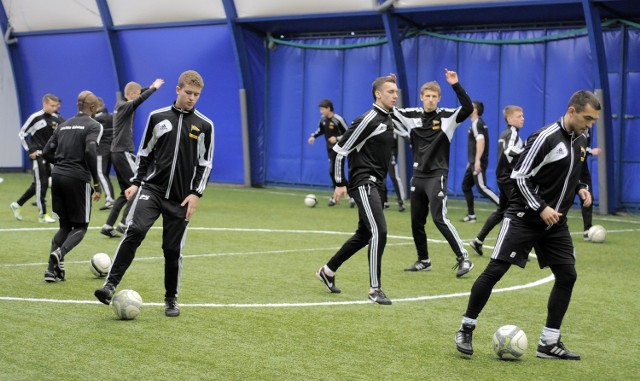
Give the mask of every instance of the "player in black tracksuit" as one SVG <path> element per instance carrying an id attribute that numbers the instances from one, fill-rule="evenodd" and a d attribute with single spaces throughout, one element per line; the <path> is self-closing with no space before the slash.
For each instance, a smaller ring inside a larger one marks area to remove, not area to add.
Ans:
<path id="1" fill-rule="evenodd" d="M 390 113 L 398 97 L 398 93 L 395 76 L 378 77 L 374 82 L 372 90 L 375 102 L 372 109 L 355 120 L 333 149 L 338 153 L 335 165 L 335 181 L 337 185 L 334 192 L 334 199 L 339 203 L 341 195 L 346 194 L 346 182 L 341 168 L 344 158 L 348 156 L 349 174 L 349 194 L 358 206 L 359 221 L 357 230 L 328 262 L 316 272 L 316 276 L 321 280 L 330 292 L 335 293 L 342 292 L 335 285 L 335 273 L 341 265 L 361 249 L 368 245 L 369 276 L 370 282 L 369 299 L 375 303 L 388 305 L 392 303 L 381 290 L 381 261 L 387 238 L 387 227 L 381 198 L 382 184 L 386 177 L 394 139 L 393 124 Z"/>
<path id="2" fill-rule="evenodd" d="M 496 176 L 500 194 L 498 206 L 496 210 L 490 215 L 475 239 L 470 242 L 470 246 L 475 250 L 477 254 L 483 255 L 483 242 L 492 229 L 502 221 L 508 205 L 508 202 L 514 187 L 513 181 L 511 177 L 512 170 L 524 148 L 524 146 L 518 132 L 524 125 L 524 117 L 522 108 L 518 106 L 507 106 L 503 111 L 504 118 L 507 123 L 507 128 L 503 130 L 498 141 L 498 163 L 496 169 Z"/>
<path id="3" fill-rule="evenodd" d="M 105 304 L 109 304 L 115 290 L 134 258 L 137 249 L 156 220 L 163 215 L 163 240 L 162 247 L 165 260 L 165 315 L 170 316 L 179 316 L 179 309 L 177 301 L 182 264 L 182 249 L 185 242 L 187 226 L 207 185 L 212 166 L 214 139 L 213 122 L 194 108 L 203 87 L 203 80 L 196 71 L 185 71 L 179 78 L 177 99 L 172 106 L 154 111 L 150 114 L 138 152 L 138 168 L 131 185 L 125 192 L 128 199 L 134 200 L 125 235 L 117 250 L 104 286 L 95 292 L 96 297 Z"/>
<path id="4" fill-rule="evenodd" d="M 98 173 L 103 191 L 105 195 L 105 205 L 99 209 L 101 210 L 109 209 L 113 206 L 114 198 L 114 189 L 109 176 L 112 167 L 111 156 L 111 145 L 113 138 L 113 116 L 104 105 L 102 98 L 98 97 L 99 103 L 99 109 L 94 118 L 97 121 L 103 126 L 103 134 L 97 151 Z"/>
<path id="5" fill-rule="evenodd" d="M 581 204 L 581 209 L 583 221 L 583 240 L 590 240 L 588 234 L 589 230 L 592 226 L 593 204 L 585 205 L 584 200 L 580 200 Z M 587 130 L 584 135 L 587 137 L 587 157 L 591 155 L 599 155 L 602 151 L 601 149 L 596 147 L 594 148 L 591 147 L 591 142 L 592 138 L 591 131 Z M 590 190 L 592 187 L 592 179 L 588 165 L 587 159 L 583 163 L 586 178 L 585 179 L 586 184 L 588 185 Z"/>
<path id="6" fill-rule="evenodd" d="M 430 208 L 434 223 L 446 239 L 457 257 L 457 278 L 467 274 L 473 267 L 463 243 L 451 221 L 447 217 L 447 183 L 451 140 L 456 129 L 473 111 L 472 101 L 458 81 L 457 72 L 446 70 L 446 79 L 456 93 L 461 106 L 454 109 L 436 107 L 442 96 L 440 87 L 435 81 L 424 84 L 421 89 L 421 99 L 425 108 L 394 109 L 393 118 L 399 130 L 398 135 L 410 138 L 413 154 L 413 176 L 411 180 L 411 219 L 412 231 L 418 259 L 415 263 L 405 269 L 405 271 L 426 271 L 431 269 L 431 263 L 428 252 L 425 228 L 426 221 Z"/>
<path id="7" fill-rule="evenodd" d="M 580 91 L 573 94 L 569 102 L 565 115 L 557 121 L 537 131 L 528 138 L 523 151 L 511 175 L 516 185 L 506 213 L 492 257 L 487 267 L 474 283 L 465 314 L 455 340 L 459 352 L 472 355 L 472 333 L 477 323 L 477 318 L 486 304 L 495 285 L 513 264 L 524 268 L 531 249 L 534 248 L 541 268 L 550 267 L 555 279 L 547 305 L 547 320 L 538 342 L 537 357 L 578 360 L 580 356 L 566 349 L 560 339 L 560 326 L 568 308 L 577 275 L 575 268 L 575 251 L 567 223 L 567 213 L 571 208 L 576 192 L 587 205 L 592 202 L 590 192 L 584 181 L 585 175 L 582 166 L 586 156 L 587 140 L 584 133 L 599 118 L 600 103 L 592 92 Z"/>
<path id="8" fill-rule="evenodd" d="M 488 128 L 482 118 L 484 107 L 482 102 L 473 101 L 474 111 L 471 116 L 472 125 L 470 127 L 468 133 L 468 161 L 465 173 L 463 177 L 462 188 L 467 205 L 467 215 L 460 221 L 474 223 L 477 221 L 474 208 L 474 197 L 472 187 L 476 185 L 479 192 L 497 205 L 499 202 L 499 198 L 488 186 L 486 182 L 486 170 L 488 166 L 489 140 Z"/>
<path id="9" fill-rule="evenodd" d="M 111 146 L 111 157 L 121 191 L 119 196 L 114 202 L 108 217 L 100 232 L 108 237 L 113 238 L 119 237 L 115 230 L 123 232 L 132 202 L 128 202 L 123 192 L 131 186 L 131 180 L 136 170 L 133 137 L 133 126 L 136 109 L 165 82 L 161 79 L 156 79 L 150 87 L 143 89 L 135 82 L 129 82 L 125 88 L 125 98 L 118 101 L 114 109 L 113 120 L 113 138 Z M 121 210 L 126 205 L 125 210 L 118 226 L 114 228 Z"/>
<path id="10" fill-rule="evenodd" d="M 314 144 L 315 141 L 319 136 L 324 135 L 329 161 L 329 173 L 334 189 L 336 185 L 334 178 L 334 174 L 335 162 L 337 154 L 333 149 L 333 148 L 337 142 L 346 131 L 347 125 L 342 117 L 334 112 L 333 104 L 330 99 L 325 99 L 320 102 L 319 106 L 321 114 L 323 115 L 319 122 L 318 127 L 311 135 L 308 140 L 308 144 Z M 335 201 L 331 198 L 328 205 L 333 206 L 335 205 Z"/>
<path id="11" fill-rule="evenodd" d="M 398 205 L 398 209 L 401 213 L 405 211 L 405 206 L 404 201 L 406 197 L 403 182 L 400 176 L 397 160 L 398 154 L 398 147 L 397 136 L 393 135 L 396 141 L 393 147 L 391 159 L 389 165 L 388 173 L 393 185 L 396 195 Z M 385 180 L 383 182 L 384 190 L 382 196 L 384 208 L 386 209 L 389 207 L 388 196 L 388 191 Z"/>
<path id="12" fill-rule="evenodd" d="M 60 99 L 56 96 L 52 94 L 45 94 L 42 100 L 43 109 L 32 114 L 25 122 L 21 128 L 18 135 L 25 150 L 29 153 L 29 157 L 32 161 L 33 176 L 34 180 L 30 186 L 18 200 L 10 205 L 16 219 L 21 220 L 22 217 L 20 209 L 31 197 L 36 196 L 36 204 L 39 210 L 39 222 L 44 223 L 56 222 L 47 212 L 46 203 L 46 194 L 51 173 L 50 164 L 42 156 L 42 149 L 53 134 L 54 129 L 64 120 L 57 112 L 60 104 Z"/>
<path id="13" fill-rule="evenodd" d="M 89 91 L 84 91 L 79 94 L 78 101 L 78 114 L 58 126 L 49 140 L 43 148 L 43 157 L 55 164 L 52 173 L 52 209 L 59 218 L 59 229 L 54 236 L 51 243 L 48 267 L 44 274 L 44 280 L 49 283 L 65 280 L 64 257 L 81 242 L 87 230 L 91 213 L 91 198 L 99 200 L 101 193 L 97 168 L 96 149 L 102 134 L 102 126 L 92 118 L 98 108 L 98 98 Z"/>

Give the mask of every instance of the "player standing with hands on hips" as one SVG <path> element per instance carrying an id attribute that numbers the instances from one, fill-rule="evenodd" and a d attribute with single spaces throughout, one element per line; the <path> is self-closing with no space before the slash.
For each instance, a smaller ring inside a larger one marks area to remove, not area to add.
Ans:
<path id="1" fill-rule="evenodd" d="M 330 260 L 316 272 L 316 275 L 331 293 L 341 293 L 335 284 L 335 273 L 345 262 L 361 249 L 368 245 L 368 254 L 370 287 L 368 298 L 374 303 L 388 305 L 393 304 L 381 289 L 381 261 L 387 238 L 387 228 L 381 196 L 393 147 L 395 143 L 393 125 L 390 114 L 398 97 L 398 91 L 395 75 L 376 78 L 372 85 L 374 103 L 372 109 L 356 119 L 334 148 L 338 155 L 335 164 L 335 181 L 337 185 L 334 191 L 335 202 L 339 203 L 342 196 L 347 196 L 347 183 L 341 170 L 344 158 L 348 156 L 349 174 L 349 194 L 358 206 L 358 226 L 354 235 L 350 237 Z"/>
<path id="2" fill-rule="evenodd" d="M 584 181 L 583 163 L 587 153 L 587 141 L 585 133 L 599 117 L 600 103 L 593 93 L 586 91 L 578 91 L 571 96 L 565 114 L 557 121 L 535 132 L 528 138 L 523 151 L 511 175 L 516 185 L 503 221 L 499 236 L 489 264 L 473 285 L 465 314 L 455 340 L 459 352 L 469 355 L 473 354 L 472 334 L 477 324 L 477 319 L 487 302 L 495 285 L 513 264 L 524 269 L 531 249 L 535 248 L 540 268 L 550 267 L 555 279 L 547 304 L 547 319 L 538 343 L 537 356 L 541 358 L 580 360 L 580 356 L 568 350 L 561 341 L 560 327 L 569 305 L 577 275 L 575 268 L 575 251 L 567 223 L 567 214 L 577 193 L 587 206 L 592 202 L 590 190 Z"/>
<path id="3" fill-rule="evenodd" d="M 131 185 L 125 192 L 127 199 L 132 201 L 130 223 L 113 259 L 113 263 L 103 287 L 96 290 L 94 294 L 103 304 L 110 304 L 116 288 L 133 260 L 137 249 L 160 214 L 163 218 L 163 240 L 162 247 L 165 260 L 165 316 L 175 317 L 180 314 L 177 298 L 182 267 L 182 249 L 185 242 L 187 226 L 208 183 L 211 170 L 214 145 L 214 129 L 212 121 L 194 108 L 204 86 L 203 78 L 196 71 L 188 70 L 180 75 L 176 88 L 177 98 L 173 105 L 151 112 L 143 135 L 138 154 L 139 164 Z"/>

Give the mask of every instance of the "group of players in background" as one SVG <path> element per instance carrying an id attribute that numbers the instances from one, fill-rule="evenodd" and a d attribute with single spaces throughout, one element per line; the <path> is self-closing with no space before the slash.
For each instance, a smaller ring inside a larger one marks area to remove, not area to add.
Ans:
<path id="1" fill-rule="evenodd" d="M 535 132 L 523 143 L 517 132 L 524 124 L 524 113 L 520 106 L 506 106 L 502 112 L 508 127 L 501 133 L 499 141 L 499 159 L 497 172 L 500 198 L 485 183 L 488 160 L 488 132 L 482 119 L 483 107 L 481 102 L 473 102 L 459 82 L 456 72 L 445 69 L 445 77 L 457 96 L 460 106 L 456 108 L 438 108 L 441 97 L 441 88 L 435 80 L 421 86 L 420 97 L 424 107 L 400 108 L 395 106 L 398 96 L 395 74 L 378 78 L 372 83 L 373 107 L 353 121 L 348 129 L 325 128 L 334 124 L 330 119 L 335 113 L 325 114 L 326 101 L 320 104 L 323 115 L 319 129 L 309 138 L 310 143 L 324 131 L 330 151 L 331 174 L 335 189 L 329 205 L 339 203 L 341 197 L 347 197 L 357 204 L 359 217 L 357 230 L 327 262 L 316 271 L 316 275 L 330 293 L 342 293 L 336 284 L 336 274 L 341 265 L 367 245 L 370 286 L 368 297 L 373 303 L 390 306 L 393 302 L 381 289 L 381 261 L 387 238 L 387 226 L 383 211 L 386 178 L 397 136 L 408 139 L 412 150 L 413 170 L 411 181 L 411 227 L 418 259 L 404 271 L 427 271 L 433 268 L 428 252 L 425 225 L 429 210 L 436 226 L 448 242 L 456 257 L 457 278 L 466 275 L 474 268 L 463 243 L 447 215 L 447 187 L 450 147 L 455 129 L 471 115 L 473 124 L 469 130 L 469 158 L 463 184 L 468 211 L 462 222 L 476 222 L 471 187 L 475 185 L 498 206 L 470 245 L 478 255 L 483 255 L 483 240 L 492 228 L 502 221 L 501 229 L 488 266 L 474 283 L 468 305 L 455 339 L 457 350 L 466 355 L 473 355 L 472 338 L 478 316 L 486 304 L 495 285 L 513 264 L 525 268 L 531 250 L 535 249 L 540 268 L 551 268 L 555 281 L 548 302 L 547 321 L 541 332 L 536 357 L 558 359 L 579 360 L 580 356 L 568 350 L 561 341 L 560 326 L 567 310 L 576 278 L 574 249 L 566 216 L 577 194 L 584 209 L 591 210 L 591 176 L 585 160 L 590 150 L 589 130 L 598 118 L 601 107 L 598 99 L 590 91 L 577 91 L 569 100 L 565 114 L 556 121 Z M 344 158 L 348 158 L 349 180 L 344 177 Z M 591 222 L 589 212 L 585 219 L 585 232 Z"/>
<path id="2" fill-rule="evenodd" d="M 207 185 L 212 166 L 214 135 L 212 122 L 194 108 L 204 86 L 203 78 L 196 71 L 188 70 L 180 75 L 176 88 L 176 101 L 170 106 L 150 112 L 137 157 L 134 155 L 133 124 L 136 108 L 163 84 L 165 80 L 157 79 L 144 91 L 138 83 L 131 82 L 126 85 L 124 98 L 117 101 L 112 120 L 101 99 L 88 90 L 82 91 L 77 98 L 77 115 L 65 121 L 57 112 L 61 102 L 55 95 L 47 94 L 43 99 L 43 110 L 32 115 L 21 129 L 19 135 L 33 162 L 34 183 L 20 199 L 10 205 L 15 218 L 22 221 L 22 204 L 36 193 L 40 210 L 39 221 L 43 223 L 56 221 L 46 213 L 45 194 L 49 175 L 52 180 L 51 193 L 53 216 L 57 217 L 60 227 L 51 242 L 48 266 L 44 273 L 44 280 L 49 283 L 65 281 L 64 257 L 81 242 L 87 231 L 91 213 L 91 200 L 97 201 L 105 190 L 107 200 L 102 210 L 111 209 L 107 222 L 99 232 L 111 238 L 124 236 L 118 247 L 104 285 L 93 292 L 97 299 L 109 305 L 116 288 L 133 260 L 137 249 L 155 221 L 162 215 L 164 228 L 162 248 L 165 259 L 165 315 L 172 317 L 180 315 L 178 302 L 179 282 L 182 266 L 182 254 L 188 222 L 194 213 Z M 113 188 L 108 179 L 110 163 L 114 165 L 121 191 L 117 200 L 113 198 Z M 121 210 L 126 205 L 125 212 L 120 223 L 114 228 Z"/>

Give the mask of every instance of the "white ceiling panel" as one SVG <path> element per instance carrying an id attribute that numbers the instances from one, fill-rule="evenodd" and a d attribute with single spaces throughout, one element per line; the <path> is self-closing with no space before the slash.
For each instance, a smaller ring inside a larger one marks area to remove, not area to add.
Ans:
<path id="1" fill-rule="evenodd" d="M 260 0 L 235 0 L 236 10 L 239 18 L 245 18 L 287 15 L 335 13 L 359 11 L 371 11 L 378 3 L 374 0 L 270 0 L 266 1 Z"/>
<path id="2" fill-rule="evenodd" d="M 225 19 L 226 15 L 223 7 L 222 0 L 160 0 L 107 0 L 110 10 L 113 23 L 117 26 L 125 25 L 148 24 L 180 22 Z"/>
<path id="3" fill-rule="evenodd" d="M 72 29 L 77 29 L 97 27 L 102 27 L 102 21 L 95 0 L 1 0 L 10 23 L 15 32 L 27 32 L 47 30 Z"/>
<path id="4" fill-rule="evenodd" d="M 525 1 L 531 3 L 531 0 L 507 0 L 509 1 L 501 0 L 398 0 L 394 5 L 394 7 L 399 8 L 413 8 L 417 7 L 440 6 L 446 6 L 455 4 L 462 5 L 467 5 L 487 3 L 512 3 L 523 2 Z"/>

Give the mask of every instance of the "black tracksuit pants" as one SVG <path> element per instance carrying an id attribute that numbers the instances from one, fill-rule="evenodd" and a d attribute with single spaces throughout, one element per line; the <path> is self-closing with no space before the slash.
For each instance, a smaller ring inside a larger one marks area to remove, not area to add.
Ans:
<path id="1" fill-rule="evenodd" d="M 25 192 L 16 202 L 22 207 L 31 197 L 36 196 L 36 202 L 41 216 L 47 213 L 46 204 L 46 194 L 48 187 L 49 178 L 51 175 L 51 165 L 41 156 L 37 156 L 36 159 L 32 160 L 32 167 L 34 180 L 30 186 Z"/>
<path id="2" fill-rule="evenodd" d="M 354 235 L 349 238 L 332 258 L 327 262 L 327 266 L 334 272 L 338 270 L 340 266 L 361 249 L 369 244 L 368 254 L 370 285 L 371 288 L 380 288 L 381 268 L 381 261 L 387 239 L 387 225 L 383 210 L 383 205 L 380 195 L 381 190 L 376 186 L 372 184 L 365 184 L 349 191 L 350 195 L 355 201 L 358 207 L 358 214 L 359 216 L 358 227 Z"/>
<path id="3" fill-rule="evenodd" d="M 136 251 L 144 239 L 147 233 L 161 214 L 163 219 L 162 246 L 165 261 L 165 275 L 164 279 L 165 289 L 165 297 L 177 297 L 179 289 L 179 284 L 182 267 L 182 250 L 185 240 L 188 221 L 185 220 L 187 207 L 181 207 L 179 202 L 166 199 L 148 190 L 141 187 L 132 204 L 131 220 L 127 229 L 125 235 L 116 252 L 112 266 L 107 277 L 106 283 L 110 283 L 115 286 L 119 284 L 135 256 Z"/>
<path id="4" fill-rule="evenodd" d="M 132 153 L 126 152 L 111 152 L 111 159 L 115 169 L 120 189 L 120 193 L 117 199 L 115 199 L 114 204 L 110 211 L 106 224 L 111 226 L 115 226 L 122 208 L 125 207 L 123 215 L 121 219 L 121 223 L 126 225 L 126 219 L 130 211 L 131 205 L 132 202 L 128 202 L 123 192 L 131 186 L 131 178 L 133 178 L 136 170 L 135 157 Z"/>
<path id="5" fill-rule="evenodd" d="M 427 244 L 427 235 L 425 229 L 426 220 L 430 210 L 432 214 L 432 218 L 435 225 L 447 241 L 457 257 L 462 257 L 466 258 L 468 254 L 460 237 L 457 231 L 451 222 L 447 217 L 447 177 L 444 176 L 422 178 L 414 177 L 411 180 L 411 224 L 413 237 L 419 260 L 425 260 L 429 259 Z"/>
<path id="6" fill-rule="evenodd" d="M 498 185 L 500 192 L 498 207 L 488 218 L 480 231 L 477 236 L 480 241 L 484 241 L 484 240 L 494 227 L 500 223 L 503 220 L 505 211 L 507 210 L 508 203 L 511 193 L 514 189 L 514 186 L 512 182 L 508 182 L 504 183 L 499 182 Z"/>

